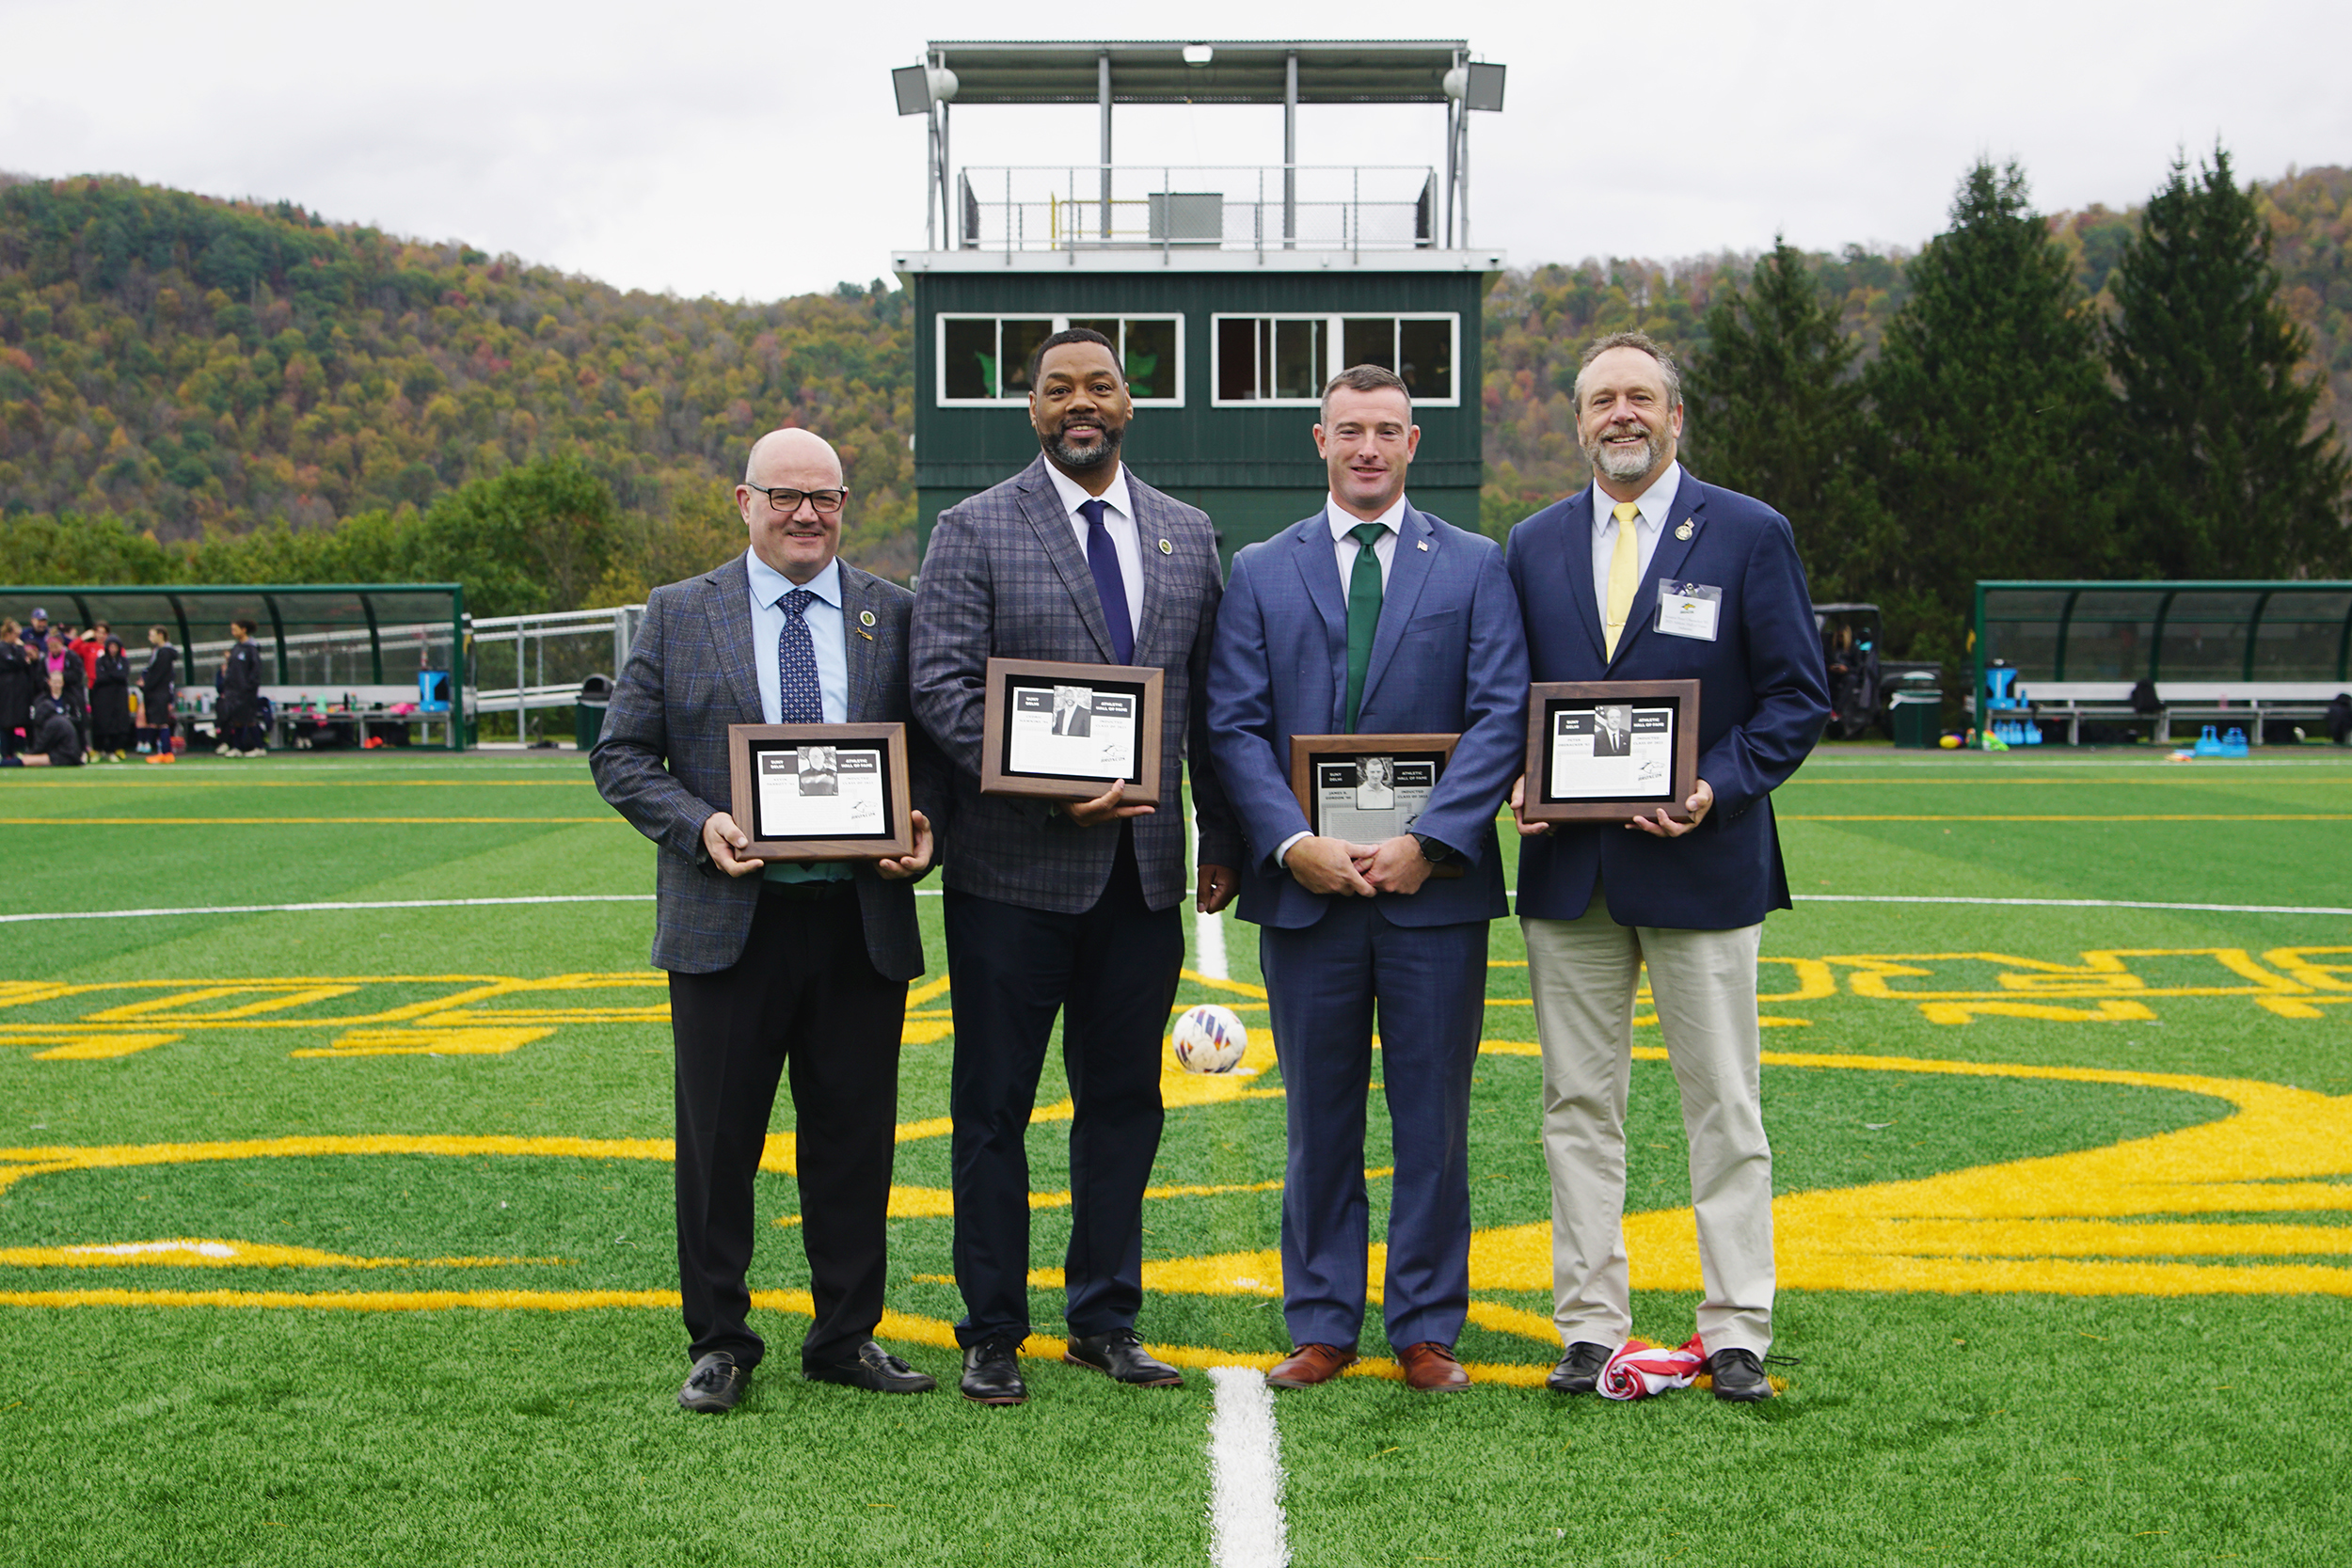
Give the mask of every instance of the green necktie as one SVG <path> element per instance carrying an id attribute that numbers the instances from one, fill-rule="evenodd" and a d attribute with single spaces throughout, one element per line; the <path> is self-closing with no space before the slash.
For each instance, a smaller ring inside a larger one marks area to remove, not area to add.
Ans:
<path id="1" fill-rule="evenodd" d="M 1348 531 L 1359 546 L 1351 572 L 1347 604 L 1346 734 L 1357 732 L 1359 706 L 1382 605 L 1383 587 L 1379 564 L 1373 546 L 1386 530 L 1380 523 L 1361 523 Z"/>

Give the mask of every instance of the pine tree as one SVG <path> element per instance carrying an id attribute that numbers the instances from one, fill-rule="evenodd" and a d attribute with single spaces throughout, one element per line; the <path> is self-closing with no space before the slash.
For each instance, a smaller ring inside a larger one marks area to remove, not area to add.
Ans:
<path id="1" fill-rule="evenodd" d="M 2310 354 L 2309 337 L 2286 314 L 2271 261 L 2271 236 L 2253 187 L 2234 182 L 2228 152 L 2218 147 L 2193 177 L 2179 158 L 2146 209 L 2139 234 L 2125 245 L 2112 283 L 2118 311 L 2106 335 L 2106 358 L 2123 392 L 2126 443 L 2137 483 L 2129 536 L 2138 566 L 2148 577 L 2265 578 L 2328 573 L 2352 561 L 2344 508 L 2352 468 L 2328 425 L 2312 426 L 2323 381 L 2297 374 Z"/>
<path id="2" fill-rule="evenodd" d="M 2114 460 L 2115 404 L 2096 352 L 2093 326 L 2067 258 L 2030 208 L 2023 168 L 1979 163 L 1963 178 L 1947 231 L 1931 241 L 1909 268 L 1914 294 L 1889 325 L 1881 354 L 1863 377 L 1873 408 L 1868 454 L 1890 521 L 1858 568 L 1855 588 L 1885 608 L 1888 644 L 1956 668 L 1965 654 L 1973 584 L 1979 578 L 2106 577 L 2121 565 L 2112 532 L 2120 504 Z"/>
<path id="3" fill-rule="evenodd" d="M 1855 466 L 1864 408 L 1862 385 L 1851 371 L 1859 347 L 1842 329 L 1836 302 L 1821 287 L 1805 257 L 1777 237 L 1773 250 L 1758 262 L 1746 289 L 1731 288 L 1718 294 L 1705 317 L 1708 346 L 1690 366 L 1688 446 L 1692 470 L 1708 481 L 1758 498 L 1788 516 L 1796 531 L 1817 599 L 1837 596 L 1873 523 L 1875 496 Z"/>

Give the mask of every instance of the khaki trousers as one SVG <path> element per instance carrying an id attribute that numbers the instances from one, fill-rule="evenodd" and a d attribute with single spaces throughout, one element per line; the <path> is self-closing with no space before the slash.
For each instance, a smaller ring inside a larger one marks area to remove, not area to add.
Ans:
<path id="1" fill-rule="evenodd" d="M 1680 1091 L 1705 1296 L 1695 1317 L 1707 1352 L 1741 1347 L 1760 1356 L 1770 1348 L 1773 1282 L 1771 1151 L 1760 1116 L 1757 968 L 1762 925 L 1723 931 L 1622 927 L 1610 918 L 1603 890 L 1597 883 L 1588 911 L 1576 921 L 1522 918 L 1543 1063 L 1545 1147 L 1552 1191 L 1555 1323 L 1564 1343 L 1620 1344 L 1630 1328 L 1629 1262 L 1622 1225 L 1626 1174 L 1624 1122 L 1629 1091 L 1634 999 L 1640 969 L 1647 965 L 1663 1039 Z"/>

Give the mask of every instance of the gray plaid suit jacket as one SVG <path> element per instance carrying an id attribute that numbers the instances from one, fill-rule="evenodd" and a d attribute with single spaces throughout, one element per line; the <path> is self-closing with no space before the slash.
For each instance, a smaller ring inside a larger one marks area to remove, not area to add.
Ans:
<path id="1" fill-rule="evenodd" d="M 914 709 L 950 765 L 955 836 L 945 875 L 947 887 L 1018 906 L 1054 912 L 1084 912 L 1099 900 L 1107 883 L 1120 834 L 1112 824 L 1084 829 L 1041 801 L 978 794 L 986 664 L 991 657 L 1108 664 L 1115 657 L 1089 567 L 1041 456 L 1020 474 L 942 513 L 934 525 L 918 584 L 912 644 Z M 1129 469 L 1127 481 L 1136 514 L 1144 582 L 1133 662 L 1164 670 L 1161 800 L 1154 814 L 1131 819 L 1142 891 L 1151 909 L 1167 909 L 1186 895 L 1183 761 L 1190 750 L 1201 863 L 1237 867 L 1242 843 L 1208 754 L 1206 704 L 1200 697 L 1222 586 L 1214 530 L 1206 515 L 1143 483 Z"/>
<path id="2" fill-rule="evenodd" d="M 705 576 L 656 589 L 613 694 L 590 766 L 602 797 L 660 848 L 653 964 L 680 973 L 711 973 L 732 966 L 743 953 L 759 895 L 760 877 L 729 878 L 712 863 L 701 838 L 704 823 L 732 794 L 725 740 L 729 724 L 764 722 L 755 657 L 773 656 L 754 648 L 747 570 L 740 556 Z M 945 766 L 910 709 L 907 662 L 909 616 L 914 601 L 910 591 L 841 562 L 849 721 L 908 724 L 911 794 L 945 840 Z M 869 958 L 881 975 L 910 980 L 925 970 L 912 879 L 883 880 L 867 863 L 858 864 L 855 879 Z M 876 617 L 870 628 L 860 622 L 865 610 Z"/>

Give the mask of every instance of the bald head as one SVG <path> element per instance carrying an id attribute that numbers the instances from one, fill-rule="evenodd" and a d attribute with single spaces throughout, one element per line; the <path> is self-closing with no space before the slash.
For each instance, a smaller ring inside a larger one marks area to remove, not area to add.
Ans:
<path id="1" fill-rule="evenodd" d="M 839 488 L 843 471 L 833 445 L 812 432 L 801 428 L 782 428 L 769 432 L 754 443 L 746 462 L 745 483 L 769 487 Z M 787 479 L 776 476 L 788 471 L 799 477 Z"/>
<path id="2" fill-rule="evenodd" d="M 838 455 L 831 444 L 809 431 L 789 427 L 770 432 L 755 443 L 747 460 L 745 481 L 736 488 L 736 499 L 755 555 L 795 583 L 808 583 L 831 563 L 838 547 L 846 505 L 846 486 Z M 786 509 L 775 506 L 779 498 L 795 502 Z"/>

